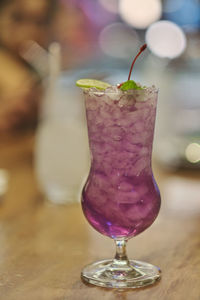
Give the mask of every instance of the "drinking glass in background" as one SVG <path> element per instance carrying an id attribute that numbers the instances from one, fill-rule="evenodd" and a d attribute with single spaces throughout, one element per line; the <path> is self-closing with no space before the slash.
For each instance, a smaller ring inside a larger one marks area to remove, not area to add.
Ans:
<path id="1" fill-rule="evenodd" d="M 86 124 L 83 100 L 78 90 L 74 84 L 75 78 L 74 72 L 66 72 L 60 75 L 60 48 L 58 43 L 53 43 L 49 50 L 49 78 L 47 82 L 46 94 L 41 106 L 40 119 L 36 135 L 35 158 L 35 170 L 39 185 L 49 201 L 56 204 L 62 204 L 72 202 L 79 201 L 80 197 L 80 192 L 83 181 L 87 175 L 89 168 L 89 151 Z"/>
<path id="2" fill-rule="evenodd" d="M 79 195 L 82 183 L 86 176 L 89 168 L 89 155 L 88 142 L 85 118 L 82 99 L 73 84 L 74 80 L 68 73 L 59 76 L 48 88 L 41 111 L 41 115 L 36 137 L 35 160 L 35 168 L 40 188 L 51 202 L 58 204 L 79 201 L 80 197 Z"/>
<path id="3" fill-rule="evenodd" d="M 85 115 L 83 111 L 83 102 L 73 85 L 68 73 L 61 75 L 49 86 L 44 100 L 39 124 L 36 135 L 35 162 L 35 168 L 39 186 L 51 203 L 61 204 L 70 202 L 79 201 L 80 197 L 79 195 L 83 180 L 87 175 L 89 167 L 89 158 L 88 141 L 86 128 Z"/>

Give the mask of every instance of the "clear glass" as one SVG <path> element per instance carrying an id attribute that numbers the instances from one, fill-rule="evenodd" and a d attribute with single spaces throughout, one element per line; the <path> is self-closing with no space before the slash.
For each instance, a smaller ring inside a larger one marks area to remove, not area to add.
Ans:
<path id="1" fill-rule="evenodd" d="M 82 272 L 82 279 L 92 284 L 105 287 L 122 288 L 135 288 L 152 284 L 160 278 L 160 269 L 150 264 L 138 261 L 128 260 L 126 253 L 126 242 L 149 227 L 154 221 L 158 214 L 160 207 L 160 194 L 152 173 L 151 161 L 158 90 L 153 87 L 142 90 L 134 90 L 127 92 L 122 92 L 116 88 L 109 88 L 104 92 L 92 90 L 84 90 L 89 142 L 91 153 L 91 169 L 86 183 L 82 192 L 82 208 L 88 222 L 99 232 L 113 239 L 116 244 L 116 254 L 114 259 L 100 261 L 85 267 Z"/>
<path id="2" fill-rule="evenodd" d="M 70 72 L 66 72 L 57 77 L 55 80 L 49 80 L 45 97 L 43 100 L 40 113 L 40 119 L 36 133 L 35 154 L 35 171 L 39 186 L 49 202 L 55 204 L 66 204 L 80 201 L 80 196 L 83 185 L 89 171 L 90 162 L 87 135 L 87 130 L 83 100 L 79 92 L 78 88 L 74 87 L 75 75 Z"/>

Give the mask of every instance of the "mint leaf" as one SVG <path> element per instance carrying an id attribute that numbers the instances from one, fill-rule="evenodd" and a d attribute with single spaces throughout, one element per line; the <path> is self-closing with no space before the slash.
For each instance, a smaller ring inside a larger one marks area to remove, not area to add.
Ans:
<path id="1" fill-rule="evenodd" d="M 124 91 L 128 90 L 133 89 L 141 90 L 143 88 L 139 86 L 132 80 L 129 80 L 125 82 L 120 86 L 120 89 Z"/>

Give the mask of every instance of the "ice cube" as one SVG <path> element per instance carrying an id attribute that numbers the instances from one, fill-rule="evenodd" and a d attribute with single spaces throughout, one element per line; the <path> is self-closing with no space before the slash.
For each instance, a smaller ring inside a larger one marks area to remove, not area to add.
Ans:
<path id="1" fill-rule="evenodd" d="M 87 98 L 86 105 L 87 110 L 93 110 L 91 111 L 96 110 L 98 109 L 98 103 L 95 98 L 96 97 L 92 97 L 88 99 Z"/>
<path id="2" fill-rule="evenodd" d="M 96 186 L 97 186 L 101 189 L 105 190 L 110 186 L 109 181 L 107 177 L 103 172 L 102 174 L 100 173 L 95 175 L 94 176 L 93 180 L 94 180 Z"/>
<path id="3" fill-rule="evenodd" d="M 149 189 L 148 191 L 148 186 L 144 184 L 142 185 L 141 185 L 137 187 L 137 191 L 140 197 L 140 198 L 144 196 L 144 195 L 148 193 Z"/>
<path id="4" fill-rule="evenodd" d="M 118 189 L 121 191 L 126 192 L 131 192 L 133 189 L 133 185 L 128 182 L 124 181 L 122 182 L 118 185 Z"/>
<path id="5" fill-rule="evenodd" d="M 110 106 L 109 107 L 114 104 L 113 98 L 112 100 L 110 96 L 109 98 L 109 95 L 105 94 L 103 98 L 102 104 L 106 104 Z M 103 107 L 105 106 L 103 105 L 102 105 Z M 106 109 L 105 107 L 104 109 Z"/>
<path id="6" fill-rule="evenodd" d="M 104 137 L 107 137 L 110 141 L 114 140 L 115 141 L 121 141 L 123 138 L 125 133 L 124 129 L 119 126 L 115 126 L 116 125 L 112 126 L 106 127 L 103 129 L 102 135 L 103 133 Z"/>
<path id="7" fill-rule="evenodd" d="M 127 192 L 123 191 L 118 191 L 115 195 L 115 201 L 120 204 L 132 204 L 136 203 L 139 199 L 138 194 L 136 191 L 131 191 Z"/>
<path id="8" fill-rule="evenodd" d="M 111 113 L 112 119 L 115 120 L 116 123 L 117 121 L 123 119 L 124 117 L 123 113 L 120 108 L 119 106 L 116 106 L 112 108 Z"/>
<path id="9" fill-rule="evenodd" d="M 140 133 L 134 133 L 130 132 L 130 134 L 127 134 L 126 137 L 129 142 L 134 145 L 139 144 L 143 145 L 147 142 L 148 136 L 148 132 L 143 132 L 142 134 Z"/>
<path id="10" fill-rule="evenodd" d="M 139 203 L 134 205 L 127 211 L 127 218 L 130 220 L 135 222 L 142 221 L 143 218 L 145 218 L 146 214 L 144 211 L 143 205 L 139 205 Z"/>
<path id="11" fill-rule="evenodd" d="M 134 173 L 134 175 L 139 176 L 144 169 L 146 168 L 147 164 L 147 162 L 150 160 L 145 157 L 141 157 L 143 158 L 139 158 L 134 165 L 134 168 L 132 168 Z"/>
<path id="12" fill-rule="evenodd" d="M 128 140 L 128 142 L 127 140 L 125 144 L 124 142 L 124 149 L 128 152 L 135 153 L 139 153 L 139 152 L 141 148 L 141 147 L 130 142 L 130 140 Z"/>
<path id="13" fill-rule="evenodd" d="M 144 122 L 140 121 L 138 121 L 138 122 L 134 124 L 134 131 L 138 133 L 142 133 L 144 130 Z"/>
<path id="14" fill-rule="evenodd" d="M 148 155 L 149 151 L 148 147 L 142 147 L 140 152 L 140 156 L 144 156 Z"/>
<path id="15" fill-rule="evenodd" d="M 89 89 L 89 95 L 91 96 L 95 96 L 93 95 L 97 96 L 101 96 L 105 93 L 104 92 L 94 87 L 93 87 Z"/>
<path id="16" fill-rule="evenodd" d="M 123 95 L 120 99 L 119 104 L 120 107 L 127 106 L 129 107 L 134 105 L 135 103 L 135 96 L 127 94 Z"/>
<path id="17" fill-rule="evenodd" d="M 143 92 L 144 93 L 141 92 L 137 94 L 136 99 L 137 102 L 145 102 L 149 99 L 148 98 L 147 94 Z"/>
<path id="18" fill-rule="evenodd" d="M 110 179 L 113 186 L 118 186 L 121 180 L 121 176 L 122 176 L 121 172 L 118 170 L 113 168 L 111 172 L 110 173 Z"/>
<path id="19" fill-rule="evenodd" d="M 101 105 L 100 108 L 99 112 L 99 116 L 107 127 L 108 126 L 114 125 L 115 121 L 114 122 L 113 111 L 113 107 L 108 104 L 109 103 L 104 103 L 104 105 Z"/>
<path id="20" fill-rule="evenodd" d="M 121 90 L 116 87 L 118 86 L 110 86 L 112 87 L 108 87 L 105 91 L 106 94 L 110 99 L 118 101 L 120 98 L 122 94 L 122 91 Z"/>
<path id="21" fill-rule="evenodd" d="M 142 112 L 140 111 L 136 111 L 138 110 L 130 112 L 129 112 L 127 116 L 128 120 L 129 118 L 133 127 L 135 123 L 141 121 L 142 119 Z"/>
<path id="22" fill-rule="evenodd" d="M 125 128 L 129 128 L 132 122 L 132 120 L 127 118 L 121 118 L 116 121 L 116 125 L 123 127 L 125 130 Z"/>

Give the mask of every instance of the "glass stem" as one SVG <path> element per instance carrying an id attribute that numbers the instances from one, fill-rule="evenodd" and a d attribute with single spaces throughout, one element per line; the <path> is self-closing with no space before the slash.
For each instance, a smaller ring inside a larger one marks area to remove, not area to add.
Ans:
<path id="1" fill-rule="evenodd" d="M 127 266 L 129 265 L 129 261 L 126 253 L 126 245 L 127 241 L 125 239 L 123 240 L 115 240 L 116 248 L 116 253 L 113 264 L 124 266 L 122 265 Z"/>

